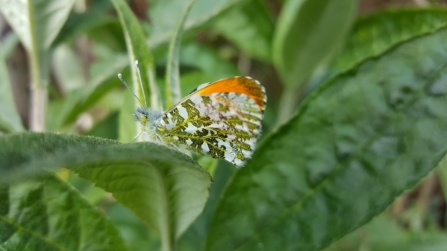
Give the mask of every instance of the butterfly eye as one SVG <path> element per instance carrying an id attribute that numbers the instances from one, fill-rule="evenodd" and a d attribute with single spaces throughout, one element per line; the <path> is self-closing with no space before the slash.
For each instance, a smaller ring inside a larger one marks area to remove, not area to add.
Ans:
<path id="1" fill-rule="evenodd" d="M 140 108 L 142 107 L 138 108 L 137 109 L 134 113 L 134 115 L 135 119 L 141 123 L 142 125 L 146 125 L 149 121 L 149 111 L 145 108 Z"/>
<path id="2" fill-rule="evenodd" d="M 148 123 L 148 117 L 145 115 L 144 115 L 140 117 L 139 121 L 144 125 Z"/>

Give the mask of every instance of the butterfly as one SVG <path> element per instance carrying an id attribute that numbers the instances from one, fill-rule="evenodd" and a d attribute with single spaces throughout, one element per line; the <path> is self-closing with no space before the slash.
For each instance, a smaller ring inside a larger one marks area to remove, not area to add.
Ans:
<path id="1" fill-rule="evenodd" d="M 256 80 L 250 77 L 241 77 L 237 76 L 200 85 L 171 108 L 164 112 L 154 111 L 145 107 L 138 107 L 134 113 L 134 117 L 142 126 L 142 133 L 146 134 L 150 141 L 183 151 L 192 151 L 204 155 L 209 155 L 214 158 L 224 159 L 241 168 L 252 155 L 255 149 L 257 141 L 261 131 L 261 124 L 264 114 L 267 98 L 264 87 Z M 128 86 L 119 74 L 120 81 L 130 90 Z M 138 63 L 136 63 L 138 73 Z"/>

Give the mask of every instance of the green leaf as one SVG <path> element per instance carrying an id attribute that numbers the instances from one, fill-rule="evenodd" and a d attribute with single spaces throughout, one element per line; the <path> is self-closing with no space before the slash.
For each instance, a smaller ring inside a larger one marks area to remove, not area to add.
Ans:
<path id="1" fill-rule="evenodd" d="M 435 31 L 440 28 L 444 27 L 447 23 L 447 9 L 443 8 L 434 8 L 402 9 L 392 9 L 380 11 L 367 16 L 359 18 L 355 24 L 351 35 L 347 38 L 345 49 L 342 54 L 338 57 L 334 63 L 334 67 L 339 71 L 343 71 L 348 69 L 367 58 L 379 55 L 386 50 L 399 43 L 407 40 L 413 37 Z"/>
<path id="2" fill-rule="evenodd" d="M 11 84 L 7 70 L 6 65 L 6 54 L 3 44 L 0 40 L 0 131 L 15 132 L 24 130 L 21 120 L 15 105 L 14 100 L 13 94 L 11 88 Z"/>
<path id="3" fill-rule="evenodd" d="M 27 133 L 0 137 L 0 160 L 0 181 L 6 181 L 34 173 L 45 168 L 52 168 L 65 167 L 70 169 L 81 177 L 112 193 L 117 200 L 130 209 L 141 219 L 160 235 L 164 250 L 170 250 L 174 243 L 202 211 L 208 198 L 209 190 L 212 181 L 210 175 L 187 156 L 171 149 L 151 143 L 121 144 L 117 141 L 103 139 L 91 137 L 60 135 L 45 133 L 38 134 Z"/>
<path id="4" fill-rule="evenodd" d="M 14 52 L 17 47 L 19 40 L 19 39 L 16 34 L 12 33 L 8 33 L 2 40 L 2 57 L 6 59 L 7 58 Z"/>
<path id="5" fill-rule="evenodd" d="M 30 63 L 31 77 L 30 121 L 30 129 L 34 131 L 44 131 L 45 127 L 46 107 L 48 96 L 47 88 L 49 76 L 49 48 L 67 18 L 71 8 L 76 0 L 29 0 L 25 1 L 15 0 L 0 0 L 0 10 L 14 30 L 27 50 Z"/>
<path id="6" fill-rule="evenodd" d="M 82 158 L 75 152 L 91 150 L 119 143 L 118 141 L 108 140 L 91 137 L 84 137 L 69 135 L 59 135 L 51 133 L 21 133 L 4 136 L 0 136 L 0 160 L 0 183 L 9 182 L 40 174 L 44 168 L 47 169 L 65 167 L 60 161 L 67 161 L 63 155 L 69 153 L 73 153 L 74 158 L 78 157 Z M 46 164 L 37 163 L 45 160 L 54 162 Z"/>
<path id="7" fill-rule="evenodd" d="M 55 40 L 53 45 L 57 45 L 64 42 L 75 38 L 76 35 L 88 33 L 93 30 L 98 29 L 104 29 L 108 25 L 117 23 L 119 25 L 118 17 L 114 16 L 110 16 L 107 12 L 114 8 L 108 0 L 104 5 L 98 4 L 100 6 L 94 6 L 102 1 L 95 1 L 90 3 L 86 11 L 81 13 L 71 13 Z"/>
<path id="8" fill-rule="evenodd" d="M 207 240 L 207 250 L 253 250 L 261 247 L 266 250 L 319 250 L 364 224 L 391 204 L 398 195 L 417 184 L 423 177 L 435 167 L 446 152 L 447 120 L 445 113 L 447 107 L 447 29 L 417 38 L 395 47 L 379 57 L 367 60 L 353 69 L 324 84 L 303 102 L 293 118 L 263 141 L 246 167 L 238 171 L 230 183 L 219 204 Z"/>
<path id="9" fill-rule="evenodd" d="M 189 2 L 182 0 L 174 0 L 168 1 L 158 0 L 152 2 L 149 15 L 152 21 L 152 23 L 149 40 L 148 39 L 149 46 L 155 50 L 159 47 L 169 42 L 175 31 L 175 27 L 177 26 L 177 18 L 172 18 L 181 16 Z M 202 27 L 208 23 L 213 19 L 217 17 L 234 6 L 243 2 L 239 0 L 217 0 L 213 1 L 203 0 L 197 0 L 190 12 L 186 21 L 184 29 L 186 31 Z"/>
<path id="10" fill-rule="evenodd" d="M 67 18 L 70 10 L 75 0 L 52 1 L 36 0 L 21 1 L 17 0 L 0 0 L 0 10 L 14 30 L 27 50 L 31 61 L 32 85 L 33 89 L 44 90 L 48 82 L 48 76 L 49 72 L 47 51 Z M 43 109 L 46 107 L 38 107 Z"/>
<path id="11" fill-rule="evenodd" d="M 52 70 L 52 74 L 62 90 L 63 93 L 67 93 L 75 89 L 84 87 L 87 82 L 86 77 L 84 71 L 85 65 L 84 67 L 81 59 L 81 55 L 71 46 L 67 43 L 55 47 L 53 51 L 51 56 Z"/>
<path id="12" fill-rule="evenodd" d="M 103 53 L 104 54 L 111 54 L 106 51 L 114 53 L 123 54 L 127 54 L 127 51 L 125 37 L 121 34 L 123 34 L 123 30 L 120 22 L 117 16 L 115 19 L 111 20 L 102 24 L 87 30 L 85 32 L 90 40 L 94 41 L 92 51 L 97 57 L 101 57 Z M 114 11 L 114 8 L 109 11 Z"/>
<path id="13" fill-rule="evenodd" d="M 124 0 L 111 0 L 117 12 L 122 26 L 127 47 L 130 61 L 132 77 L 133 89 L 138 91 L 134 91 L 141 101 L 142 102 L 147 99 L 142 93 L 146 93 L 150 94 L 150 98 L 146 106 L 148 105 L 155 110 L 164 110 L 160 99 L 160 93 L 159 88 L 155 82 L 155 72 L 152 54 L 145 42 L 145 37 L 141 26 L 127 4 Z M 138 74 L 134 66 L 135 61 L 139 62 L 140 71 L 142 83 L 140 87 Z M 141 105 L 137 99 L 135 102 L 136 107 Z M 144 88 L 144 83 L 149 83 L 149 88 Z M 141 88 L 147 89 L 148 91 L 141 90 Z"/>
<path id="14" fill-rule="evenodd" d="M 262 60 L 266 62 L 272 62 L 272 41 L 274 29 L 273 21 L 268 12 L 267 8 L 263 5 L 263 1 L 259 0 L 251 0 L 240 8 L 234 8 L 217 20 L 214 25 L 215 29 L 221 33 L 236 45 L 244 52 L 251 56 Z"/>
<path id="15" fill-rule="evenodd" d="M 52 43 L 68 16 L 70 10 L 75 0 L 29 0 L 25 1 L 15 0 L 0 0 L 0 10 L 14 30 L 20 39 L 27 51 L 30 63 L 31 79 L 30 129 L 34 131 L 45 131 L 45 125 L 46 104 L 48 98 L 47 87 L 49 79 L 49 72 L 48 51 Z"/>
<path id="16" fill-rule="evenodd" d="M 288 0 L 284 5 L 278 21 L 276 30 L 273 41 L 273 60 L 276 68 L 279 72 L 284 84 L 287 88 L 295 90 L 299 86 L 309 77 L 317 67 L 331 59 L 340 48 L 356 14 L 357 8 L 357 0 L 342 1 L 320 0 Z"/>
<path id="17" fill-rule="evenodd" d="M 330 62 L 340 49 L 343 44 L 346 35 L 356 14 L 357 0 L 338 1 L 324 0 L 289 0 L 284 5 L 278 21 L 277 26 L 273 40 L 273 60 L 275 67 L 279 74 L 285 89 L 279 105 L 278 114 L 278 123 L 282 123 L 287 120 L 293 112 L 297 101 L 297 91 L 305 84 L 307 79 L 315 72 L 318 67 Z"/>
<path id="18" fill-rule="evenodd" d="M 94 125 L 94 127 L 83 135 L 86 135 L 111 139 L 118 139 L 118 127 L 119 113 L 115 111 L 111 113 L 105 118 L 101 121 Z"/>
<path id="19" fill-rule="evenodd" d="M 370 222 L 361 228 L 346 236 L 342 239 L 334 243 L 323 251 L 356 251 L 364 249 L 374 251 L 393 251 L 397 250 L 416 251 L 422 250 L 425 251 L 443 251 L 447 244 L 447 236 L 445 232 L 437 231 L 411 231 L 400 226 L 395 219 L 381 215 Z"/>
<path id="20" fill-rule="evenodd" d="M 189 43 L 184 45 L 180 53 L 180 61 L 181 65 L 190 66 L 196 67 L 206 74 L 213 78 L 207 81 L 213 81 L 218 79 L 232 77 L 238 75 L 239 73 L 236 67 L 231 63 L 227 61 L 212 49 L 198 43 L 194 42 Z M 197 83 L 196 87 L 201 84 L 203 83 Z M 192 89 L 188 91 L 192 91 Z"/>
<path id="21" fill-rule="evenodd" d="M 60 129 L 60 127 L 73 123 L 82 112 L 84 112 L 91 107 L 103 96 L 109 91 L 117 86 L 120 86 L 121 84 L 116 76 L 118 72 L 122 71 L 125 66 L 129 63 L 126 55 L 113 54 L 97 63 L 93 65 L 91 73 L 92 76 L 85 87 L 78 88 L 69 93 L 64 101 L 61 109 L 62 110 L 52 116 L 57 118 L 54 124 L 48 124 L 50 130 L 54 131 Z"/>
<path id="22" fill-rule="evenodd" d="M 135 214 L 120 204 L 116 203 L 109 207 L 107 211 L 107 215 L 120 232 L 127 245 L 129 250 L 142 251 L 146 250 L 150 251 L 151 250 L 155 251 L 160 250 L 161 244 L 158 238 L 154 233 L 150 232 L 146 225 L 135 216 Z"/>
<path id="23" fill-rule="evenodd" d="M 93 251 L 106 250 L 127 250 L 119 234 L 112 224 L 99 212 L 94 208 L 74 189 L 53 176 L 49 175 L 35 179 L 29 179 L 12 185 L 0 187 L 0 244 L 1 250 L 9 251 L 22 250 L 89 250 Z"/>
<path id="24" fill-rule="evenodd" d="M 170 42 L 168 54 L 168 58 L 166 70 L 166 107 L 171 107 L 175 104 L 180 101 L 181 97 L 180 77 L 179 64 L 179 56 L 180 46 L 182 38 L 183 28 L 185 21 L 191 9 L 195 2 L 195 0 L 191 0 L 189 4 L 183 12 L 179 19 Z"/>
<path id="25" fill-rule="evenodd" d="M 96 156 L 92 156 L 91 161 L 103 163 L 93 168 L 85 167 L 71 168 L 74 172 L 87 179 L 94 181 L 96 185 L 112 193 L 117 200 L 129 208 L 141 219 L 156 231 L 160 235 L 164 250 L 170 250 L 174 243 L 202 211 L 208 198 L 211 176 L 188 157 L 170 149 L 149 143 L 139 143 L 113 147 L 107 151 L 96 152 Z M 127 157 L 120 156 L 121 154 Z"/>
<path id="26" fill-rule="evenodd" d="M 185 233 L 180 239 L 177 246 L 178 250 L 187 251 L 191 251 L 204 250 L 205 241 L 207 232 L 210 227 L 213 216 L 214 215 L 216 206 L 225 188 L 225 186 L 233 173 L 236 171 L 233 165 L 229 163 L 224 161 L 220 161 L 216 170 L 215 169 L 214 181 L 212 186 L 210 190 L 210 195 L 204 210 L 202 214 L 198 218 L 189 228 Z"/>
<path id="27" fill-rule="evenodd" d="M 372 220 L 371 221 L 355 231 L 345 236 L 341 239 L 332 244 L 327 248 L 323 251 L 339 251 L 358 250 L 365 247 L 371 248 L 371 244 L 378 243 L 389 243 L 396 242 L 401 243 L 405 240 L 408 235 L 404 230 L 400 228 L 396 221 L 387 215 L 385 210 L 385 212 Z"/>
<path id="28" fill-rule="evenodd" d="M 214 78 L 213 77 L 211 77 L 207 74 L 206 74 L 201 71 L 190 71 L 192 72 L 188 72 L 181 75 L 182 95 L 182 96 L 186 96 L 190 93 L 201 84 L 208 82 L 213 79 Z M 218 79 L 220 78 L 215 78 L 214 79 Z"/>
<path id="29" fill-rule="evenodd" d="M 75 1 L 76 0 L 55 0 L 51 1 L 45 0 L 29 0 L 25 1 L 15 0 L 0 0 L 0 10 L 14 30 L 27 50 L 36 53 L 36 51 L 48 49 L 56 37 L 66 20 L 70 10 Z"/>
<path id="30" fill-rule="evenodd" d="M 214 177 L 215 172 L 219 162 L 218 160 L 209 156 L 199 156 L 197 159 L 197 161 L 202 168 L 204 169 Z"/>
<path id="31" fill-rule="evenodd" d="M 118 125 L 119 139 L 122 142 L 131 142 L 135 137 L 138 133 L 137 129 L 135 126 L 135 118 L 133 115 L 134 104 L 134 100 L 135 98 L 131 95 L 126 95 L 124 98 L 124 103 L 121 109 L 120 109 Z"/>

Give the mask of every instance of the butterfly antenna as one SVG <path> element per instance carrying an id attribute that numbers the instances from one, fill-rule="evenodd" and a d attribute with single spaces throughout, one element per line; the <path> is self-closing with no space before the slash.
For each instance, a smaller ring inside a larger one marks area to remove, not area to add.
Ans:
<path id="1" fill-rule="evenodd" d="M 144 105 L 134 92 L 132 91 L 127 83 L 123 78 L 121 72 L 120 74 L 119 72 L 118 77 L 120 80 L 133 95 L 140 103 L 144 106 Z"/>
<path id="2" fill-rule="evenodd" d="M 140 72 L 139 63 L 138 65 L 138 60 L 136 60 L 135 63 L 135 65 L 139 79 L 140 87 L 143 93 L 144 103 L 145 103 L 145 107 L 147 107 L 147 105 L 146 96 L 144 90 L 141 76 Z"/>
<path id="3" fill-rule="evenodd" d="M 134 141 L 139 137 L 140 137 L 143 132 L 144 131 L 140 131 L 129 143 L 130 143 Z"/>

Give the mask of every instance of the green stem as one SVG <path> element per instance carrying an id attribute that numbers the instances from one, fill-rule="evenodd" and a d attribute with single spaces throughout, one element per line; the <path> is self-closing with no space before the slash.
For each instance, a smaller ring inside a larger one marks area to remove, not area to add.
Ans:
<path id="1" fill-rule="evenodd" d="M 31 92 L 30 108 L 29 111 L 30 113 L 29 130 L 38 132 L 45 131 L 45 120 L 47 104 L 47 98 L 48 94 L 47 89 L 47 78 L 48 74 L 46 65 L 46 61 L 42 57 L 44 56 L 43 52 L 39 58 L 37 51 L 31 49 L 34 51 L 29 51 L 28 54 L 30 59 L 31 79 L 31 84 L 30 88 Z"/>
<path id="2" fill-rule="evenodd" d="M 30 116 L 29 127 L 31 131 L 45 131 L 45 118 L 46 112 L 48 91 L 47 93 L 48 77 L 49 73 L 46 58 L 46 53 L 39 44 L 43 41 L 37 41 L 35 31 L 35 23 L 31 20 L 34 20 L 34 13 L 33 4 L 29 2 L 28 5 L 28 13 L 30 22 L 31 42 L 30 48 L 27 48 L 30 61 L 31 77 L 31 84 L 30 88 L 31 92 L 30 109 L 29 108 Z"/>
<path id="3" fill-rule="evenodd" d="M 185 22 L 189 12 L 196 0 L 191 0 L 182 14 L 182 15 L 178 21 L 175 29 L 174 34 L 170 42 L 169 47 L 167 64 L 166 77 L 166 104 L 168 109 L 173 105 L 180 101 L 181 97 L 180 77 L 179 68 L 179 54 L 183 28 Z"/>
<path id="4" fill-rule="evenodd" d="M 45 118 L 47 103 L 47 90 L 45 89 L 35 89 L 31 91 L 30 114 L 30 129 L 31 131 L 40 132 L 45 131 Z"/>

